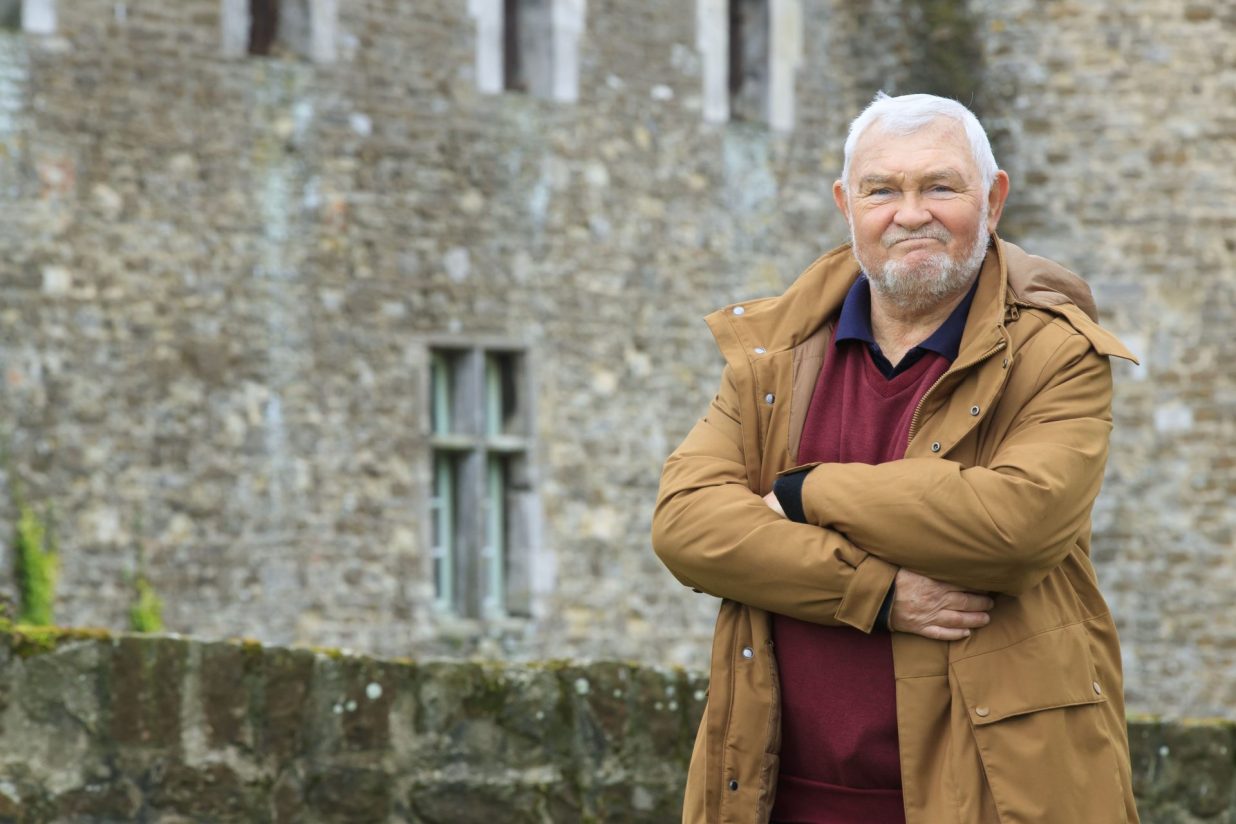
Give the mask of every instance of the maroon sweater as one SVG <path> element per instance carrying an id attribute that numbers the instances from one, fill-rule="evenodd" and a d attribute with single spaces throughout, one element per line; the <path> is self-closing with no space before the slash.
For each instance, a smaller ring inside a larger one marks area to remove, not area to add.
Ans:
<path id="1" fill-rule="evenodd" d="M 772 820 L 781 824 L 904 824 L 896 719 L 895 687 L 890 636 L 885 630 L 867 634 L 850 627 L 827 627 L 776 614 L 773 618 L 773 636 L 779 668 L 782 705 L 782 738 L 780 776 Z M 970 302 L 969 296 L 930 339 L 914 350 L 894 369 L 879 352 L 870 333 L 868 292 L 864 278 L 847 298 L 834 339 L 828 350 L 806 418 L 798 458 L 802 462 L 858 462 L 876 464 L 904 457 L 911 417 L 920 398 L 947 369 L 956 355 Z"/>

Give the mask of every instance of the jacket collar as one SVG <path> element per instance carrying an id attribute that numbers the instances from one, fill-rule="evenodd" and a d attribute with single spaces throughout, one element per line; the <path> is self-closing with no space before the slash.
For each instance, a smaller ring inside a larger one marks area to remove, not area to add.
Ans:
<path id="1" fill-rule="evenodd" d="M 1116 338 L 1094 322 L 1097 311 L 1088 286 L 1076 274 L 1044 258 L 1028 254 L 1016 246 L 995 236 L 982 266 L 957 359 L 958 364 L 978 359 L 1005 338 L 1004 323 L 1017 315 L 1018 307 L 1040 308 L 1064 318 L 1089 340 L 1099 354 L 1137 360 Z M 828 320 L 837 316 L 848 292 L 861 273 L 848 242 L 818 257 L 781 296 L 733 304 L 711 314 L 706 319 L 727 362 L 736 367 L 797 347 Z"/>
<path id="2" fill-rule="evenodd" d="M 840 311 L 834 339 L 838 344 L 846 340 L 855 340 L 878 348 L 870 318 L 871 294 L 870 280 L 865 274 L 857 280 L 848 293 Z M 926 350 L 939 354 L 951 362 L 956 359 L 960 346 L 960 342 L 973 300 L 978 282 L 974 282 L 966 294 L 939 327 L 909 351 Z"/>

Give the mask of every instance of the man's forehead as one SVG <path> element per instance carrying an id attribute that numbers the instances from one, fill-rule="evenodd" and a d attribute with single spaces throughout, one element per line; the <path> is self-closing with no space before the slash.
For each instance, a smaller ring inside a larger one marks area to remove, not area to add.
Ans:
<path id="1" fill-rule="evenodd" d="M 952 171 L 963 175 L 975 173 L 976 166 L 968 139 L 961 124 L 951 118 L 939 117 L 918 130 L 905 134 L 884 130 L 878 121 L 862 133 L 856 144 L 852 160 L 855 175 L 880 172 L 876 167 L 889 166 L 900 168 L 905 164 L 913 165 L 919 173 Z"/>

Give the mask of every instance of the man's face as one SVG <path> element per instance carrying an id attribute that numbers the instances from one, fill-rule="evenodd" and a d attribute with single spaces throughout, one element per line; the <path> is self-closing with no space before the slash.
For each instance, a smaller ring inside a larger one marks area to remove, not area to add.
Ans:
<path id="1" fill-rule="evenodd" d="M 994 231 L 1007 191 L 1007 177 L 1001 171 L 990 195 L 984 189 L 962 125 L 943 117 L 909 136 L 883 132 L 878 122 L 861 135 L 852 158 L 848 193 L 835 183 L 834 197 L 849 222 L 854 253 L 878 293 L 906 310 L 926 309 L 968 286 L 984 257 L 990 232 Z"/>

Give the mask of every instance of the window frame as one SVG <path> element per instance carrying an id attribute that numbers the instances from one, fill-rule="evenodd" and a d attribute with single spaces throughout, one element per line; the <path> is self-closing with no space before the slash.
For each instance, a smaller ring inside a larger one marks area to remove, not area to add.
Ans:
<path id="1" fill-rule="evenodd" d="M 468 0 L 468 12 L 476 24 L 475 67 L 477 88 L 484 94 L 515 93 L 562 103 L 578 102 L 580 83 L 580 53 L 586 18 L 586 0 Z"/>
<path id="2" fill-rule="evenodd" d="M 307 60 L 319 64 L 332 64 L 338 59 L 339 19 L 338 0 L 219 0 L 221 51 L 228 58 L 283 59 Z M 265 7 L 266 15 L 261 15 L 256 5 Z"/>
<path id="3" fill-rule="evenodd" d="M 761 0 L 761 25 L 755 28 L 765 37 L 760 41 L 752 41 L 750 21 L 738 11 L 747 4 L 736 0 L 696 0 L 696 47 L 701 57 L 702 111 L 704 122 L 716 124 L 743 122 L 783 133 L 793 132 L 796 116 L 796 75 L 804 63 L 803 0 Z M 747 87 L 743 65 L 759 65 L 756 86 Z M 758 64 L 752 64 L 747 53 L 753 42 L 759 42 Z"/>
<path id="4" fill-rule="evenodd" d="M 529 346 L 507 338 L 434 336 L 423 339 L 427 360 L 425 383 L 428 459 L 426 545 L 434 611 L 438 616 L 468 620 L 495 621 L 531 617 L 530 568 L 534 536 L 539 534 L 539 502 L 536 485 L 533 403 L 535 396 Z M 447 535 L 451 545 L 442 544 Z"/>

